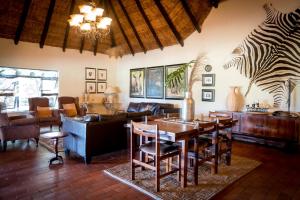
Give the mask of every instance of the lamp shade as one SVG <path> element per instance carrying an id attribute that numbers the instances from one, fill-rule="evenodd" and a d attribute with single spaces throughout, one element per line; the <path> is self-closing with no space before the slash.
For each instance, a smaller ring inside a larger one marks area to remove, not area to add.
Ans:
<path id="1" fill-rule="evenodd" d="M 105 94 L 114 94 L 118 93 L 117 87 L 109 86 L 108 86 L 104 93 Z"/>

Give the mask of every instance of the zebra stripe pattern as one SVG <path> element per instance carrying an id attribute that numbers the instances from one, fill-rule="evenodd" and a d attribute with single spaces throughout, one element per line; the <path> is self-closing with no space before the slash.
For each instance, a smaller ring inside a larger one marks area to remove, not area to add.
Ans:
<path id="1" fill-rule="evenodd" d="M 285 104 L 287 102 L 288 94 L 288 81 L 291 81 L 291 89 L 295 89 L 295 80 L 300 80 L 300 8 L 290 13 L 282 13 L 275 9 L 270 3 L 263 5 L 266 12 L 266 20 L 250 33 L 238 47 L 233 50 L 232 54 L 233 56 L 232 60 L 227 63 L 223 66 L 226 69 L 234 67 L 243 75 L 250 80 L 245 97 L 250 92 L 252 84 L 255 84 L 264 91 L 265 91 L 273 95 L 274 101 L 274 107 L 278 107 Z"/>

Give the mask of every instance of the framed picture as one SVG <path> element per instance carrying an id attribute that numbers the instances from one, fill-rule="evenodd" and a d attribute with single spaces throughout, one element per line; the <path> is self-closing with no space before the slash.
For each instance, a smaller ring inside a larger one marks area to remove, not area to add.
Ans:
<path id="1" fill-rule="evenodd" d="M 184 95 L 185 89 L 187 82 L 187 70 L 184 71 L 186 72 L 182 72 L 181 78 L 176 86 L 175 86 L 171 88 L 165 87 L 165 99 L 184 99 Z M 165 66 L 165 79 L 166 79 L 168 75 L 175 71 L 179 68 L 181 64 L 177 64 L 179 65 L 171 65 Z"/>
<path id="2" fill-rule="evenodd" d="M 85 68 L 85 79 L 88 80 L 96 80 L 96 68 Z"/>
<path id="3" fill-rule="evenodd" d="M 144 98 L 145 94 L 145 86 L 144 88 L 145 82 L 145 69 L 143 68 L 139 68 L 137 69 L 130 69 L 130 97 L 135 98 Z"/>
<path id="4" fill-rule="evenodd" d="M 161 99 L 164 97 L 164 67 L 162 66 L 158 66 L 160 67 L 154 67 L 146 68 L 146 98 L 150 98 Z"/>
<path id="5" fill-rule="evenodd" d="M 96 93 L 96 82 L 88 81 L 86 81 L 86 93 Z"/>
<path id="6" fill-rule="evenodd" d="M 100 81 L 106 81 L 107 79 L 107 70 L 105 69 L 97 69 L 97 80 Z"/>
<path id="7" fill-rule="evenodd" d="M 97 82 L 97 93 L 104 93 L 107 87 L 107 83 L 105 82 Z"/>
<path id="8" fill-rule="evenodd" d="M 213 102 L 215 101 L 215 90 L 213 89 L 202 89 L 202 101 L 206 101 Z"/>
<path id="9" fill-rule="evenodd" d="M 202 74 L 202 86 L 215 86 L 215 74 Z"/>

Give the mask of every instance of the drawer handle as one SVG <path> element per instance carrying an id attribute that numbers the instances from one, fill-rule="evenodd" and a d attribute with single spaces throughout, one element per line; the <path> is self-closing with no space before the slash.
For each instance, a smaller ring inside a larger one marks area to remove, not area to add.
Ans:
<path id="1" fill-rule="evenodd" d="M 256 128 L 257 127 L 261 128 L 265 126 L 258 124 L 256 124 Z"/>

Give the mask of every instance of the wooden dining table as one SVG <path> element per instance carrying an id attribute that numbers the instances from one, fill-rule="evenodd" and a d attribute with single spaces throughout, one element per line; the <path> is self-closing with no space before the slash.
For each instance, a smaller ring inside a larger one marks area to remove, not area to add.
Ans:
<path id="1" fill-rule="evenodd" d="M 157 124 L 159 128 L 160 133 L 160 137 L 165 140 L 168 140 L 174 142 L 181 142 L 182 146 L 181 145 L 182 157 L 181 164 L 182 168 L 181 177 L 181 187 L 186 187 L 187 185 L 188 152 L 188 144 L 189 140 L 199 134 L 197 123 L 205 123 L 214 121 L 218 121 L 218 118 L 212 117 L 204 117 L 199 120 L 193 123 L 189 122 L 185 122 L 179 121 L 175 119 L 174 120 L 170 119 L 156 119 L 153 121 L 148 121 L 145 123 L 153 125 Z"/>

